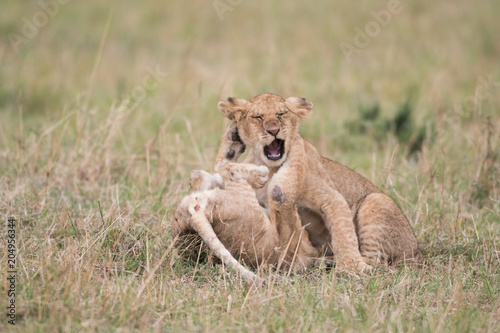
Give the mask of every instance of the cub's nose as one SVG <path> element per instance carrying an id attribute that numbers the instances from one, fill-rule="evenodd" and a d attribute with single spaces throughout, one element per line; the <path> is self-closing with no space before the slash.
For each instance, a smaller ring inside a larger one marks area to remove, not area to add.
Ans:
<path id="1" fill-rule="evenodd" d="M 279 127 L 274 127 L 276 128 L 271 128 L 266 130 L 268 133 L 274 136 L 276 136 L 280 130 Z"/>

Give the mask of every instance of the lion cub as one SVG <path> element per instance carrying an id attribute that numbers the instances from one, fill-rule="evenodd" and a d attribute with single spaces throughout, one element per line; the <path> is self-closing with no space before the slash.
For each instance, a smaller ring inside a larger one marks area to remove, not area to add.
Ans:
<path id="1" fill-rule="evenodd" d="M 268 208 L 271 223 L 279 227 L 279 236 L 283 242 L 291 239 L 295 242 L 302 241 L 301 246 L 313 246 L 317 249 L 326 248 L 327 254 L 335 255 L 337 265 L 362 270 L 376 264 L 418 263 L 423 260 L 417 240 L 407 219 L 394 201 L 366 179 L 349 168 L 323 157 L 312 144 L 302 138 L 299 133 L 300 122 L 309 116 L 312 110 L 312 103 L 297 97 L 283 98 L 277 95 L 268 93 L 257 96 L 250 100 L 231 98 L 219 103 L 220 112 L 232 122 L 223 136 L 216 163 L 236 162 L 245 148 L 250 152 L 243 162 L 268 167 L 269 179 L 264 186 L 255 191 L 260 205 Z M 310 238 L 298 238 L 297 234 L 305 226 Z"/>
<path id="2" fill-rule="evenodd" d="M 190 231 L 194 231 L 199 234 L 207 245 L 222 262 L 239 272 L 245 280 L 250 281 L 257 279 L 256 275 L 240 264 L 232 255 L 238 253 L 238 257 L 247 264 L 253 267 L 258 267 L 269 264 L 283 264 L 300 268 L 304 268 L 312 264 L 318 253 L 314 248 L 298 246 L 293 249 L 286 244 L 280 244 L 277 226 L 271 223 L 265 209 L 260 206 L 257 200 L 254 189 L 262 188 L 268 179 L 268 167 L 245 164 L 224 163 L 218 167 L 219 173 L 213 175 L 204 171 L 196 170 L 191 173 L 190 192 L 181 202 L 176 211 L 173 222 L 173 236 L 179 236 Z M 308 240 L 307 232 L 303 230 L 302 239 Z"/>

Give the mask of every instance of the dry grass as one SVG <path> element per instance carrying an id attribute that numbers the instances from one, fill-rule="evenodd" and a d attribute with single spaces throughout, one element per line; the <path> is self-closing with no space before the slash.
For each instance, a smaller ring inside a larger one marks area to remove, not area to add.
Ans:
<path id="1" fill-rule="evenodd" d="M 387 9 L 387 2 L 353 4 L 349 1 L 265 3 L 242 2 L 220 20 L 211 1 L 146 1 L 132 5 L 114 1 L 67 2 L 15 53 L 8 36 L 23 33 L 24 17 L 30 20 L 41 10 L 38 3 L 6 1 L 0 14 L 0 62 L 0 215 L 5 224 L 0 234 L 6 241 L 8 216 L 17 217 L 18 273 L 16 300 L 19 331 L 417 331 L 500 331 L 500 306 L 500 155 L 500 90 L 498 2 L 401 1 L 403 10 L 348 63 L 339 46 L 341 42 L 353 43 L 356 27 L 364 28 L 373 18 L 369 12 Z M 275 282 L 262 289 L 248 288 L 232 273 L 209 260 L 190 261 L 173 249 L 168 225 L 174 208 L 187 191 L 189 173 L 194 167 L 210 171 L 225 123 L 216 108 L 217 101 L 230 95 L 249 98 L 264 91 L 304 96 L 315 103 L 314 115 L 302 125 L 301 133 L 326 155 L 357 170 L 394 197 L 412 222 L 428 263 L 423 269 L 380 270 L 368 277 L 348 276 L 317 268 L 303 275 L 282 276 L 271 274 Z M 412 96 L 412 124 L 427 129 L 422 151 L 408 159 L 409 144 L 382 127 L 372 126 L 364 133 L 353 134 L 347 125 L 362 121 L 356 110 L 379 104 L 381 116 L 392 120 L 397 109 Z M 2 306 L 6 305 L 7 247 L 2 245 Z M 0 330 L 13 329 L 2 316 Z"/>

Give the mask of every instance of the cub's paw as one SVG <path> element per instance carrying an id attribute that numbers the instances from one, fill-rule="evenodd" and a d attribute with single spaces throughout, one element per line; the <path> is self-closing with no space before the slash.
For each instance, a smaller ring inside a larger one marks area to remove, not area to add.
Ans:
<path id="1" fill-rule="evenodd" d="M 237 125 L 236 127 L 236 122 L 232 122 L 229 126 L 227 132 L 228 130 L 228 138 L 230 138 L 232 142 L 238 142 L 243 144 L 243 143 L 239 135 Z"/>
<path id="2" fill-rule="evenodd" d="M 252 187 L 256 188 L 260 188 L 264 186 L 268 179 L 268 171 L 267 167 L 263 166 L 257 166 L 253 164 L 239 163 L 226 163 L 228 162 L 219 164 L 217 170 L 225 181 L 239 182 L 243 181 L 249 183 Z"/>
<path id="3" fill-rule="evenodd" d="M 225 185 L 223 180 L 221 176 L 217 174 L 213 175 L 202 170 L 192 170 L 190 178 L 190 189 L 189 193 L 212 190 L 212 189 L 219 188 L 224 189 Z"/>
<path id="4" fill-rule="evenodd" d="M 341 271 L 350 271 L 364 273 L 370 273 L 372 272 L 374 268 L 363 260 L 349 259 L 345 259 L 337 262 L 337 268 Z"/>
<path id="5" fill-rule="evenodd" d="M 254 189 L 259 189 L 263 187 L 264 187 L 268 180 L 269 171 L 267 167 L 265 166 L 257 166 L 251 165 L 248 171 L 249 173 L 247 181 Z"/>
<path id="6" fill-rule="evenodd" d="M 239 157 L 245 151 L 246 147 L 239 136 L 238 129 L 235 122 L 233 122 L 228 129 L 227 135 L 228 147 L 225 153 L 225 159 L 229 161 L 236 161 Z"/>

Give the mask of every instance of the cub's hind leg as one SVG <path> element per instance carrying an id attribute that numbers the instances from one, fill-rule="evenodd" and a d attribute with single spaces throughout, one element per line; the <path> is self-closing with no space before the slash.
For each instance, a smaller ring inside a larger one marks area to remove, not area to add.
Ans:
<path id="1" fill-rule="evenodd" d="M 359 241 L 360 252 L 364 259 L 369 264 L 376 265 L 382 263 L 396 265 L 400 263 L 421 263 L 423 259 L 418 243 L 410 224 L 396 203 L 388 196 L 382 193 L 371 193 L 360 203 L 358 208 L 354 215 L 354 221 Z"/>

